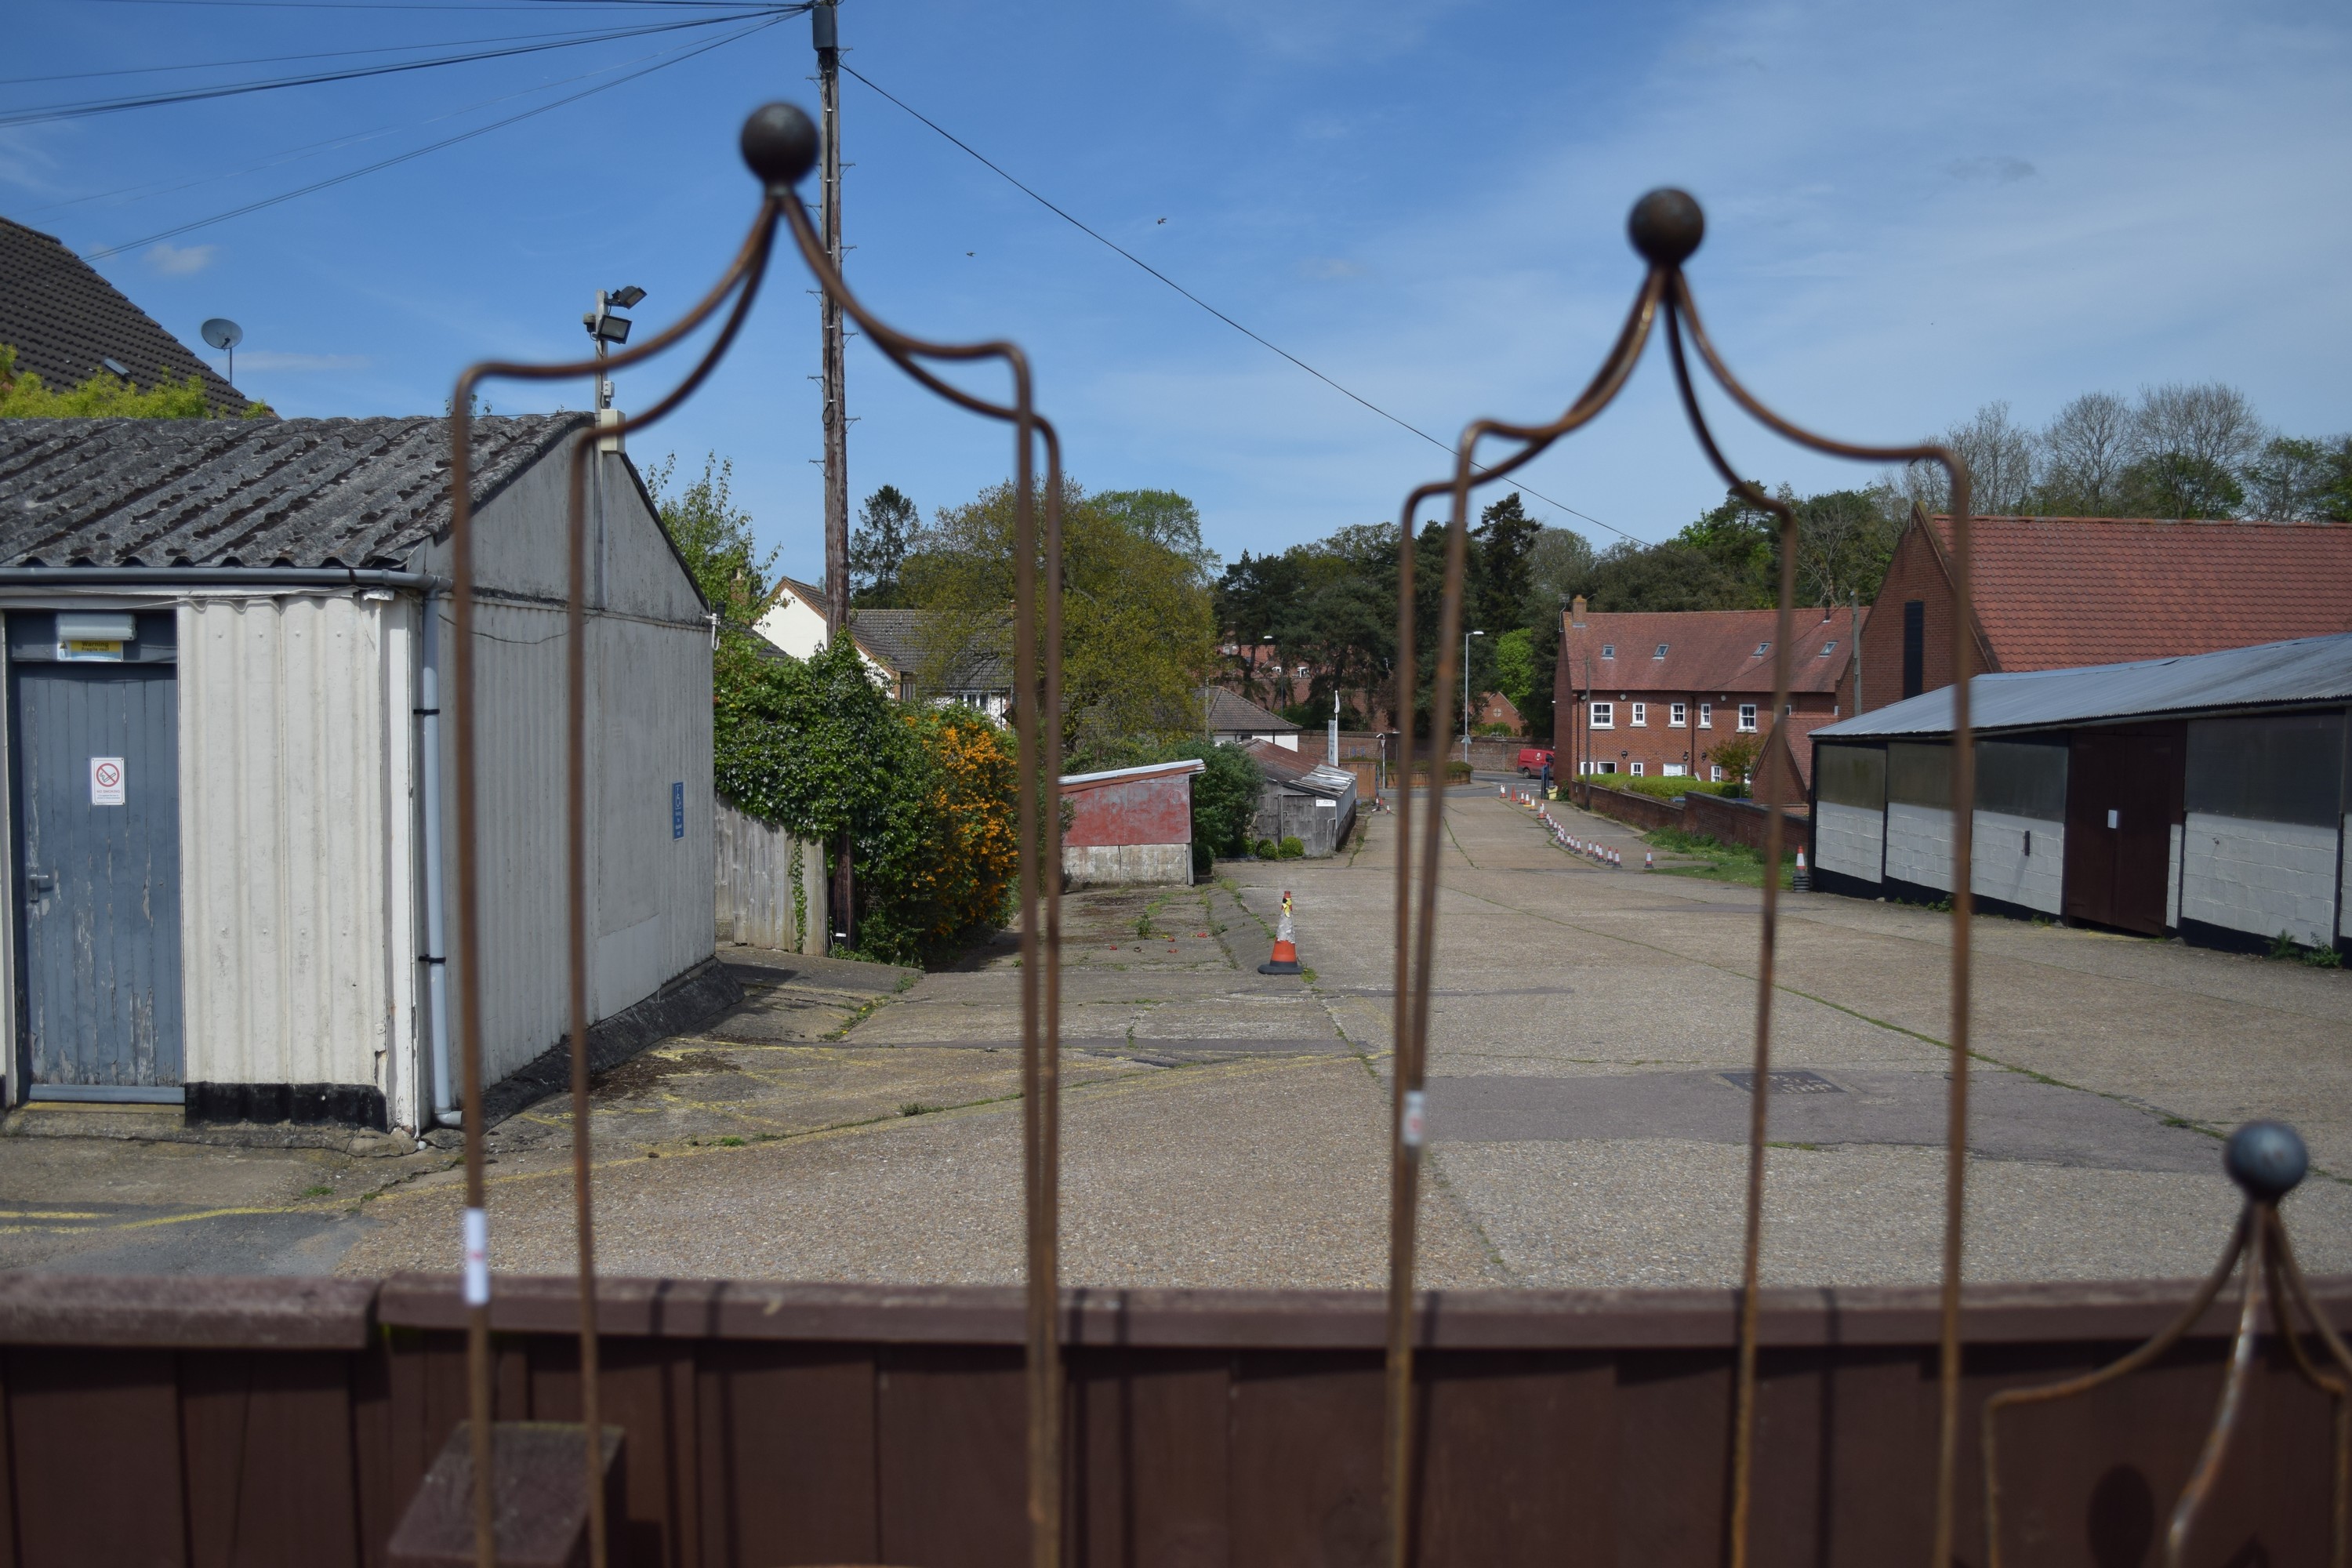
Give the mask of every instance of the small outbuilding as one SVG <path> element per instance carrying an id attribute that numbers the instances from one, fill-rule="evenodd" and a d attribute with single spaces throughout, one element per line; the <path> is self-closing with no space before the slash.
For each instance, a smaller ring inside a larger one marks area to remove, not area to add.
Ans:
<path id="1" fill-rule="evenodd" d="M 1350 770 L 1310 762 L 1297 752 L 1268 742 L 1256 741 L 1244 747 L 1259 763 L 1263 777 L 1259 807 L 1251 830 L 1255 840 L 1298 838 L 1307 858 L 1327 858 L 1346 843 L 1354 825 L 1357 805 L 1357 777 Z"/>
<path id="2" fill-rule="evenodd" d="M 1066 887 L 1108 884 L 1190 884 L 1193 874 L 1192 780 L 1206 767 L 1198 760 L 1181 761 L 1061 777 L 1058 784 L 1064 807 L 1063 861 Z"/>
<path id="3" fill-rule="evenodd" d="M 1255 741 L 1266 742 L 1295 752 L 1298 748 L 1301 726 L 1223 688 L 1210 687 L 1203 689 L 1203 706 L 1209 737 L 1221 743 L 1244 744 Z"/>
<path id="4" fill-rule="evenodd" d="M 421 1131 L 455 1106 L 456 775 L 443 700 L 452 652 L 447 425 L 425 417 L 317 420 L 17 420 L 0 422 L 0 609 L 7 654 L 5 689 L 8 942 L 0 945 L 6 1099 L 183 1103 L 190 1120 L 319 1121 Z M 606 1039 L 645 1033 L 715 985 L 713 927 L 711 629 L 708 609 L 627 457 L 609 450 L 591 459 L 586 766 L 591 1016 Z M 474 426 L 479 908 L 486 1078 L 504 1079 L 557 1046 L 568 1029 L 565 888 L 567 495 L 572 447 L 589 419 L 577 416 L 480 418 Z"/>
<path id="5" fill-rule="evenodd" d="M 2342 875 L 2347 830 L 2347 709 L 2352 709 L 2352 633 L 2125 664 L 1976 676 L 1969 686 L 1978 767 L 1969 883 L 1979 907 L 2242 950 L 2267 948 L 2282 934 L 2301 946 L 2352 951 L 2352 921 Z M 1812 869 L 1816 888 L 1856 896 L 1938 901 L 1953 891 L 1952 689 L 1948 687 L 1814 731 Z"/>

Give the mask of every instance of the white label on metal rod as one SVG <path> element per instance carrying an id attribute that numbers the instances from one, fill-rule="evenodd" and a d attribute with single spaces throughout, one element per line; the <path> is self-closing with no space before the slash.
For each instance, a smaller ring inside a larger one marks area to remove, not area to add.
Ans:
<path id="1" fill-rule="evenodd" d="M 1419 1150 L 1425 1142 L 1425 1094 L 1421 1089 L 1407 1090 L 1404 1096 L 1401 1129 L 1401 1141 L 1407 1150 Z"/>
<path id="2" fill-rule="evenodd" d="M 126 804 L 126 775 L 123 758 L 119 757 L 91 757 L 89 761 L 90 804 L 94 806 L 120 806 Z"/>
<path id="3" fill-rule="evenodd" d="M 464 1300 L 468 1308 L 488 1306 L 490 1299 L 488 1226 L 486 1210 L 469 1207 L 463 1211 Z"/>

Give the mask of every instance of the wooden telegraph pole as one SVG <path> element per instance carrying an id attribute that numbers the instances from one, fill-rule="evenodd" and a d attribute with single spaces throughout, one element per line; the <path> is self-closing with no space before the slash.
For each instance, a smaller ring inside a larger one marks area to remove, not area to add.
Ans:
<path id="1" fill-rule="evenodd" d="M 849 635 L 849 593 L 845 339 L 842 308 L 828 291 L 821 291 L 826 619 L 829 642 Z M 813 40 L 818 63 L 822 121 L 821 216 L 823 237 L 832 266 L 838 274 L 843 265 L 837 16 L 836 0 L 818 0 L 811 8 Z M 851 836 L 845 829 L 838 842 L 833 888 L 833 945 L 848 946 L 854 940 L 854 888 Z"/>

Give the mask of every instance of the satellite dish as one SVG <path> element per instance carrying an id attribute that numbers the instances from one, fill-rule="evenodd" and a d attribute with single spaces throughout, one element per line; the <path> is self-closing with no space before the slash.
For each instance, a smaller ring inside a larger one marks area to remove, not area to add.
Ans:
<path id="1" fill-rule="evenodd" d="M 203 339 L 208 345 L 222 351 L 233 350 L 242 340 L 242 329 L 236 321 L 224 318 L 212 318 L 203 322 L 200 331 Z"/>

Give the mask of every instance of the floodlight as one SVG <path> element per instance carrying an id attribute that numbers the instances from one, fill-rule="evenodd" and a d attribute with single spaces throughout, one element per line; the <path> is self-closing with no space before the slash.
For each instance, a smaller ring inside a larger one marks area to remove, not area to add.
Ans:
<path id="1" fill-rule="evenodd" d="M 610 306 L 621 309 L 634 308 L 646 297 L 646 291 L 638 286 L 628 285 L 609 291 L 607 296 Z"/>
<path id="2" fill-rule="evenodd" d="M 608 313 L 601 313 L 591 321 L 589 329 L 593 336 L 603 342 L 616 344 L 626 343 L 632 324 L 630 319 Z"/>

